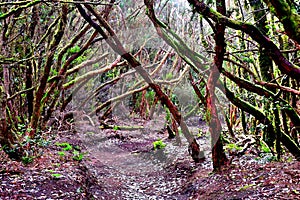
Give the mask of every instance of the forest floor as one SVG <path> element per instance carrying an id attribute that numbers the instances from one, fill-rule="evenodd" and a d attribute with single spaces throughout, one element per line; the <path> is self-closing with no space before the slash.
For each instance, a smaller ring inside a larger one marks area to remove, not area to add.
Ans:
<path id="1" fill-rule="evenodd" d="M 175 139 L 169 139 L 166 131 L 159 130 L 158 126 L 149 122 L 137 120 L 139 124 L 149 128 L 134 131 L 106 130 L 99 131 L 92 127 L 80 125 L 76 131 L 61 131 L 55 137 L 48 133 L 44 138 L 45 146 L 41 147 L 40 155 L 28 164 L 10 160 L 4 152 L 0 151 L 0 174 L 1 178 L 0 187 L 0 199 L 6 200 L 17 199 L 156 199 L 300 199 L 300 162 L 284 156 L 282 162 L 269 161 L 268 155 L 259 157 L 250 153 L 232 159 L 231 165 L 219 173 L 213 173 L 207 136 L 207 127 L 202 125 L 201 130 L 203 134 L 199 135 L 197 139 L 201 147 L 205 150 L 206 160 L 200 163 L 194 163 L 188 154 L 186 141 L 182 138 L 182 145 L 178 144 Z M 153 142 L 158 140 L 159 137 L 166 146 L 162 149 L 153 150 Z"/>

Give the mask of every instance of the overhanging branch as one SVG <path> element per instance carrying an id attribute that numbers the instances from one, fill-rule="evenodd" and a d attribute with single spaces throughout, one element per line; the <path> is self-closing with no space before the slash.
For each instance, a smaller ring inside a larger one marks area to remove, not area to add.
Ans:
<path id="1" fill-rule="evenodd" d="M 233 29 L 240 30 L 249 35 L 249 36 L 263 47 L 279 68 L 281 72 L 290 76 L 291 77 L 300 80 L 300 67 L 295 65 L 287 60 L 282 54 L 276 45 L 266 36 L 261 33 L 258 28 L 251 24 L 231 19 L 219 13 L 212 9 L 208 6 L 202 1 L 194 0 L 187 0 L 194 8 L 194 10 L 203 15 L 206 16 L 216 22 L 221 23 Z"/>

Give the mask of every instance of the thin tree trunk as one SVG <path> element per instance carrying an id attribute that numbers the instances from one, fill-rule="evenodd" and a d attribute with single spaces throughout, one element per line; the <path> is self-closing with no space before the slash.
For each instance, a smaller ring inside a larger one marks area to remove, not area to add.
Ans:
<path id="1" fill-rule="evenodd" d="M 172 102 L 166 94 L 162 90 L 158 84 L 154 82 L 154 81 L 149 74 L 133 56 L 128 52 L 124 48 L 114 32 L 104 19 L 89 5 L 84 5 L 96 18 L 101 25 L 101 26 L 94 21 L 88 16 L 86 12 L 80 4 L 76 4 L 77 8 L 84 19 L 94 28 L 98 31 L 114 51 L 123 57 L 142 77 L 156 93 L 157 96 L 160 100 L 162 104 L 167 106 L 172 114 L 174 118 L 181 127 L 182 131 L 184 135 L 187 139 L 189 144 L 189 149 L 191 149 L 191 156 L 195 162 L 199 162 L 201 159 L 202 154 L 201 154 L 199 146 L 196 141 L 192 134 L 190 133 L 188 128 L 176 106 Z M 108 35 L 103 31 L 102 26 L 108 31 L 109 35 Z"/>
<path id="2" fill-rule="evenodd" d="M 207 83 L 206 95 L 207 111 L 207 117 L 209 125 L 209 130 L 211 134 L 212 151 L 213 167 L 215 171 L 219 171 L 223 165 L 225 165 L 227 161 L 226 155 L 225 155 L 221 138 L 221 133 L 222 129 L 218 114 L 217 108 L 215 103 L 216 99 L 215 92 L 215 87 L 218 80 L 220 76 L 220 71 L 219 71 L 222 67 L 226 45 L 224 39 L 225 30 L 225 26 L 217 22 L 216 27 L 217 31 L 215 37 L 216 45 L 215 49 L 216 53 L 214 60 L 214 63 L 211 68 L 209 77 Z M 225 14 L 226 10 L 225 5 L 225 0 L 219 0 L 215 3 L 217 4 L 217 9 L 221 14 Z"/>

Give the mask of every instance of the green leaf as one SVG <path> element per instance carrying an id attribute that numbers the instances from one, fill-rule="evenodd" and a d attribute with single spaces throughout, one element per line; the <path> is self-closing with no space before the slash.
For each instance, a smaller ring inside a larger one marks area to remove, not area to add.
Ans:
<path id="1" fill-rule="evenodd" d="M 240 147 L 233 143 L 229 143 L 231 144 L 227 144 L 225 147 L 225 149 L 233 150 L 236 151 L 234 150 L 238 151 L 242 150 L 242 147 Z"/>
<path id="2" fill-rule="evenodd" d="M 65 156 L 65 152 L 60 151 L 59 153 L 58 151 L 58 155 L 62 157 Z"/>
<path id="3" fill-rule="evenodd" d="M 153 146 L 154 150 L 159 149 L 165 148 L 166 146 L 165 142 L 164 144 L 163 141 L 160 139 L 158 140 L 154 142 L 153 141 Z"/>
<path id="4" fill-rule="evenodd" d="M 56 142 L 58 143 L 55 143 L 55 145 L 60 147 L 64 147 L 63 150 L 66 151 L 72 150 L 72 145 L 70 145 L 70 144 L 66 142 L 60 143 Z"/>
<path id="5" fill-rule="evenodd" d="M 56 178 L 60 178 L 64 176 L 61 174 L 55 173 L 50 175 L 52 175 L 52 177 Z"/>
<path id="6" fill-rule="evenodd" d="M 265 153 L 271 153 L 271 151 L 269 147 L 267 146 L 265 142 L 261 141 L 260 140 L 261 150 Z"/>
<path id="7" fill-rule="evenodd" d="M 23 158 L 22 156 L 22 161 L 24 164 L 28 164 L 33 162 L 34 157 L 30 156 L 24 156 Z"/>
<path id="8" fill-rule="evenodd" d="M 80 47 L 77 45 L 73 47 L 68 51 L 72 54 L 77 53 L 80 51 Z"/>
<path id="9" fill-rule="evenodd" d="M 256 185 L 254 184 L 248 184 L 250 185 L 246 185 L 240 188 L 239 191 L 242 191 L 254 186 Z"/>
<path id="10" fill-rule="evenodd" d="M 84 157 L 84 153 L 79 153 L 79 151 L 75 150 L 73 152 L 73 159 L 77 161 L 81 161 Z"/>

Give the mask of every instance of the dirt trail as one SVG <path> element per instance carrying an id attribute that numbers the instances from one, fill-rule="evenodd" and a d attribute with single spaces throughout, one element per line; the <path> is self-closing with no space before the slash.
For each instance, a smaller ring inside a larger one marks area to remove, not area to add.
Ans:
<path id="1" fill-rule="evenodd" d="M 17 199 L 102 199 L 184 199 L 299 199 L 300 189 L 300 162 L 286 156 L 282 162 L 271 162 L 269 155 L 256 155 L 247 153 L 241 157 L 234 158 L 231 165 L 219 173 L 211 173 L 212 169 L 210 158 L 200 164 L 195 164 L 190 157 L 186 149 L 187 145 L 182 137 L 183 146 L 177 146 L 175 140 L 166 139 L 167 134 L 162 134 L 157 131 L 119 131 L 109 130 L 92 132 L 85 130 L 75 133 L 71 131 L 63 132 L 42 149 L 43 153 L 30 164 L 25 165 L 20 162 L 10 160 L 4 152 L 0 150 L 0 200 Z M 89 153 L 80 161 L 73 160 L 73 151 L 66 151 L 55 144 L 65 142 L 79 149 L 81 153 Z M 167 146 L 161 150 L 153 150 L 152 143 L 160 137 Z M 197 140 L 205 150 L 207 138 L 201 137 Z M 62 151 L 66 154 L 61 156 Z M 206 155 L 210 154 L 209 150 Z"/>
<path id="2" fill-rule="evenodd" d="M 188 199 L 188 193 L 186 195 L 183 187 L 195 171 L 203 171 L 203 176 L 206 176 L 211 170 L 211 163 L 209 159 L 199 164 L 194 163 L 188 154 L 187 149 L 187 144 L 182 137 L 182 145 L 177 145 L 175 140 L 167 139 L 167 133 L 163 134 L 153 131 L 145 133 L 145 131 L 122 131 L 105 130 L 94 133 L 80 134 L 80 138 L 89 153 L 89 161 L 86 162 L 86 166 L 97 180 L 98 188 L 91 188 L 94 198 L 99 199 Z M 162 138 L 166 146 L 164 149 L 153 150 L 153 144 L 158 138 Z"/>

